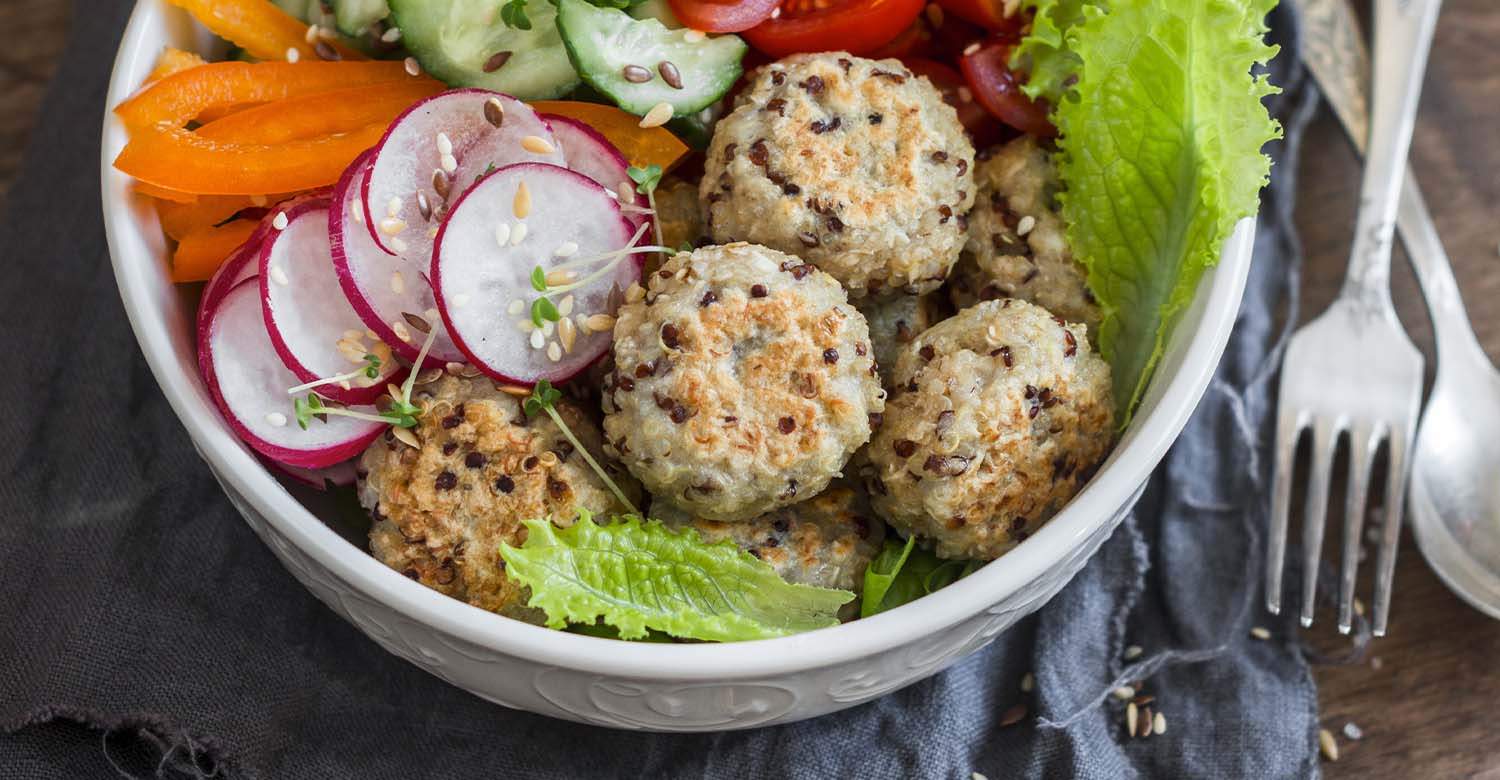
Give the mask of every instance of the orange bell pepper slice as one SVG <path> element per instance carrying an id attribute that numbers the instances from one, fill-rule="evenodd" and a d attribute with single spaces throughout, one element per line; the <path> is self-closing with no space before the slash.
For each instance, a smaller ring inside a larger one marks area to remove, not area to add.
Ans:
<path id="1" fill-rule="evenodd" d="M 184 129 L 156 128 L 135 133 L 115 161 L 116 168 L 142 182 L 164 188 L 201 195 L 248 195 L 306 190 L 334 184 L 354 158 L 377 143 L 386 130 L 387 123 L 374 123 L 345 134 L 273 144 L 237 144 L 205 138 Z"/>
<path id="2" fill-rule="evenodd" d="M 536 101 L 529 104 L 538 112 L 556 114 L 578 120 L 592 127 L 618 148 L 632 166 L 644 168 L 651 164 L 659 165 L 665 172 L 688 154 L 689 148 L 664 127 L 643 128 L 639 126 L 640 118 L 613 106 L 575 101 Z"/>
<path id="3" fill-rule="evenodd" d="M 183 192 L 164 187 L 160 187 L 141 181 L 136 181 L 133 185 L 134 192 L 160 201 L 181 204 L 193 204 L 199 199 L 196 194 Z"/>
<path id="4" fill-rule="evenodd" d="M 284 99 L 245 110 L 203 125 L 196 133 L 203 138 L 240 143 L 273 144 L 346 132 L 374 123 L 389 124 L 413 104 L 445 89 L 438 81 L 413 81 L 359 87 Z"/>
<path id="5" fill-rule="evenodd" d="M 211 31 L 261 60 L 314 61 L 320 57 L 315 45 L 306 40 L 308 25 L 282 10 L 268 0 L 167 0 L 172 4 L 184 9 Z M 333 41 L 324 42 L 343 59 L 364 60 L 364 54 Z M 289 55 L 289 51 L 297 51 L 296 55 Z"/>
<path id="6" fill-rule="evenodd" d="M 171 275 L 172 281 L 180 283 L 206 281 L 222 263 L 254 233 L 258 225 L 257 220 L 236 220 L 219 227 L 207 227 L 190 233 L 181 238 L 172 259 Z"/>
<path id="7" fill-rule="evenodd" d="M 275 62 L 256 63 L 218 62 L 198 66 L 163 78 L 145 88 L 116 108 L 114 113 L 131 129 L 163 124 L 180 127 L 212 110 L 250 103 L 262 103 L 316 93 L 376 84 L 423 81 L 437 83 L 429 78 L 409 76 L 400 62 L 308 62 L 295 64 Z"/>
<path id="8" fill-rule="evenodd" d="M 200 124 L 207 124 L 243 111 L 265 105 L 265 102 L 244 102 L 212 107 L 205 110 L 197 116 L 196 121 Z"/>
<path id="9" fill-rule="evenodd" d="M 153 69 L 146 79 L 146 83 L 153 82 L 161 78 L 201 65 L 206 64 L 206 60 L 194 53 L 170 47 L 166 47 L 159 57 Z"/>
<path id="10" fill-rule="evenodd" d="M 169 237 L 180 240 L 189 234 L 224 222 L 245 209 L 271 206 L 285 200 L 289 195 L 278 194 L 263 197 L 239 195 L 212 195 L 196 196 L 192 203 L 179 203 L 166 200 L 157 200 L 156 208 L 162 228 Z"/>

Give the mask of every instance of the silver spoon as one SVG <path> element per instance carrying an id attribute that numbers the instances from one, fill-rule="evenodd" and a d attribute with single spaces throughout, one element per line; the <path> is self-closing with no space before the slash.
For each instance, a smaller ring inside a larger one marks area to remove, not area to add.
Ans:
<path id="1" fill-rule="evenodd" d="M 1434 326 L 1438 361 L 1437 379 L 1424 413 L 1415 451 L 1408 514 L 1420 549 L 1434 571 L 1458 595 L 1484 613 L 1500 620 L 1500 376 L 1475 337 L 1448 260 L 1415 180 L 1409 169 L 1397 212 L 1397 225 L 1415 270 Z M 1355 145 L 1363 153 L 1368 134 L 1367 109 L 1369 58 L 1347 0 L 1304 0 L 1306 58 L 1311 71 Z"/>

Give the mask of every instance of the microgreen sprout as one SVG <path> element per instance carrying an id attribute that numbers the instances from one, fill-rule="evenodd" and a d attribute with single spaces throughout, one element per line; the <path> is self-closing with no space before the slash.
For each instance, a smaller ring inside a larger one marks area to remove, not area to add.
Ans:
<path id="1" fill-rule="evenodd" d="M 289 388 L 287 392 L 290 395 L 295 396 L 305 391 L 332 384 L 339 384 L 363 376 L 369 379 L 377 379 L 380 375 L 380 369 L 383 363 L 380 357 L 372 353 L 366 353 L 363 357 L 365 362 L 359 367 L 346 373 L 319 379 Z"/>
<path id="2" fill-rule="evenodd" d="M 294 398 L 293 405 L 295 419 L 301 429 L 306 430 L 311 419 L 316 418 L 325 423 L 330 415 L 383 423 L 402 428 L 415 427 L 424 410 L 411 402 L 411 394 L 421 367 L 435 339 L 436 329 L 429 332 L 405 381 L 397 394 L 386 409 L 377 414 L 354 411 L 338 405 L 329 405 L 313 391 L 304 398 Z M 366 354 L 366 366 L 353 373 L 354 377 L 367 370 L 375 370 L 377 377 L 381 360 L 373 354 Z M 312 386 L 340 380 L 330 379 L 292 389 L 293 395 Z"/>
<path id="3" fill-rule="evenodd" d="M 608 487 L 620 504 L 634 514 L 639 514 L 639 511 L 625 495 L 614 481 L 602 468 L 590 453 L 579 441 L 557 411 L 554 405 L 562 396 L 561 392 L 555 388 L 545 379 L 534 385 L 532 394 L 523 402 L 523 409 L 528 418 L 533 418 L 540 414 L 545 413 L 561 431 L 567 440 Z"/>
<path id="4" fill-rule="evenodd" d="M 656 206 L 654 194 L 663 174 L 662 168 L 654 163 L 643 168 L 632 166 L 627 169 L 627 175 L 637 184 L 636 191 L 647 196 L 650 209 L 652 213 L 651 223 L 654 230 L 655 243 L 659 246 L 663 243 L 660 224 L 656 216 Z M 670 252 L 670 248 L 659 251 Z"/>
<path id="5" fill-rule="evenodd" d="M 549 297 L 544 295 L 533 301 L 530 313 L 533 324 L 540 329 L 545 321 L 558 322 L 562 317 Z"/>
<path id="6" fill-rule="evenodd" d="M 533 26 L 526 13 L 527 0 L 509 0 L 501 9 L 501 19 L 508 27 L 521 30 L 530 30 Z"/>
<path id="7" fill-rule="evenodd" d="M 548 287 L 546 279 L 546 274 L 540 265 L 534 267 L 530 277 L 531 284 L 534 289 L 539 292 L 546 292 Z"/>

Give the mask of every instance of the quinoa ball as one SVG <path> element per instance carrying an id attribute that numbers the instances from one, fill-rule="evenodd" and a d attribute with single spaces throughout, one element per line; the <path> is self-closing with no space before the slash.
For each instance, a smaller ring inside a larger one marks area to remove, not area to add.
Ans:
<path id="1" fill-rule="evenodd" d="M 728 540 L 772 566 L 781 577 L 791 583 L 861 592 L 865 570 L 882 548 L 886 526 L 870 510 L 862 491 L 843 485 L 835 485 L 817 496 L 741 522 L 729 523 L 701 519 L 668 504 L 661 504 L 653 514 L 673 530 L 692 528 L 708 543 Z M 841 615 L 847 620 L 858 614 L 858 600 L 845 605 Z"/>
<path id="2" fill-rule="evenodd" d="M 875 61 L 835 52 L 795 55 L 760 68 L 737 99 L 735 109 L 717 124 L 707 153 L 700 191 L 709 235 L 718 242 L 749 241 L 799 256 L 835 277 L 855 299 L 869 295 L 920 294 L 940 287 L 965 243 L 964 216 L 974 202 L 974 151 L 953 110 L 925 77 L 915 75 L 895 59 Z"/>
<path id="3" fill-rule="evenodd" d="M 421 446 L 413 448 L 390 433 L 371 444 L 358 461 L 358 498 L 374 519 L 369 536 L 371 553 L 383 563 L 430 588 L 490 611 L 540 625 L 544 614 L 526 606 L 530 590 L 507 578 L 499 551 L 501 543 L 520 545 L 526 538 L 523 520 L 548 517 L 561 528 L 572 524 L 581 508 L 602 515 L 626 511 L 548 417 L 526 418 L 519 398 L 499 391 L 489 379 L 446 376 L 417 388 L 414 400 L 426 410 L 412 430 Z M 574 404 L 561 400 L 554 408 L 633 502 L 639 498 L 639 486 L 619 467 L 603 458 L 599 428 Z"/>
<path id="4" fill-rule="evenodd" d="M 727 522 L 742 521 L 820 493 L 870 435 L 871 419 L 885 408 L 864 320 L 832 277 L 793 257 L 762 247 L 740 243 L 676 254 L 649 278 L 649 292 L 633 287 L 619 311 L 614 333 L 615 372 L 604 385 L 606 447 L 656 496 L 704 518 Z"/>
<path id="5" fill-rule="evenodd" d="M 1066 240 L 1066 227 L 1056 195 L 1061 186 L 1050 154 L 1031 137 L 1024 136 L 981 154 L 974 173 L 978 192 L 974 209 L 968 215 L 968 237 L 963 255 L 953 272 L 949 287 L 954 307 L 965 308 L 980 300 L 1015 298 L 1037 304 L 1069 321 L 1081 322 L 1096 330 L 1102 315 L 1088 288 L 1085 270 L 1075 260 Z"/>
<path id="6" fill-rule="evenodd" d="M 1067 323 L 1032 304 L 1008 299 L 980 303 L 922 333 L 901 355 L 894 373 L 898 388 L 867 451 L 875 472 L 868 482 L 873 506 L 897 531 L 933 543 L 940 558 L 994 560 L 1033 533 L 1074 496 L 1112 445 L 1113 425 L 1110 367 L 1089 347 L 1084 325 Z"/>
<path id="7" fill-rule="evenodd" d="M 897 357 L 903 348 L 918 335 L 943 318 L 936 293 L 918 296 L 906 295 L 862 299 L 854 304 L 865 317 L 869 327 L 872 346 L 882 383 L 889 389 Z"/>

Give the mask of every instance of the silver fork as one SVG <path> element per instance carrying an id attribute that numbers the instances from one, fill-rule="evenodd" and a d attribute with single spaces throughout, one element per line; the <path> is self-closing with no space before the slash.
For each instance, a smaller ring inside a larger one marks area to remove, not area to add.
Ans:
<path id="1" fill-rule="evenodd" d="M 1396 318 L 1390 295 L 1390 260 L 1396 212 L 1425 68 L 1441 0 L 1375 0 L 1373 99 L 1370 140 L 1363 177 L 1356 230 L 1343 289 L 1328 310 L 1293 334 L 1284 358 L 1280 385 L 1271 523 L 1266 578 L 1267 609 L 1279 614 L 1294 462 L 1302 435 L 1311 433 L 1311 452 L 1303 526 L 1302 626 L 1312 625 L 1333 458 L 1340 437 L 1348 434 L 1349 466 L 1344 517 L 1337 624 L 1342 633 L 1350 631 L 1358 554 L 1373 462 L 1382 442 L 1386 443 L 1389 463 L 1373 605 L 1375 635 L 1385 634 L 1396 554 L 1409 471 L 1408 450 L 1415 437 L 1423 380 L 1423 358 Z"/>

